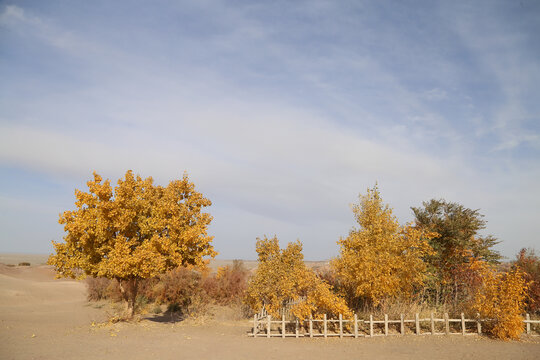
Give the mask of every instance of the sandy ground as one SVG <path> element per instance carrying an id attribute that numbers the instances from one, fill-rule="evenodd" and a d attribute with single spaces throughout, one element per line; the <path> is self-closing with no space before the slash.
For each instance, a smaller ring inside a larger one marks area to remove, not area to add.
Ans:
<path id="1" fill-rule="evenodd" d="M 0 359 L 9 359 L 328 359 L 362 358 L 375 359 L 540 359 L 540 338 L 526 339 L 521 342 L 502 342 L 484 338 L 455 336 L 449 337 L 413 336 L 364 339 L 309 339 L 251 338 L 246 335 L 251 330 L 249 321 L 208 320 L 203 323 L 188 321 L 173 323 L 165 316 L 149 317 L 137 323 L 106 324 L 108 307 L 105 303 L 87 303 L 84 283 L 68 280 L 54 280 L 52 267 L 41 265 L 26 267 L 0 265 Z"/>

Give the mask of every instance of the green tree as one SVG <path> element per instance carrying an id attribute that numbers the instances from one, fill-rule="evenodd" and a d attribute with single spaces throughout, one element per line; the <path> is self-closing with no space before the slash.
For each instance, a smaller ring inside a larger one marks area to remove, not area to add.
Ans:
<path id="1" fill-rule="evenodd" d="M 437 303 L 441 297 L 445 300 L 453 299 L 456 304 L 459 296 L 464 291 L 460 277 L 464 268 L 468 268 L 471 258 L 493 264 L 498 262 L 502 256 L 492 248 L 498 243 L 496 238 L 490 235 L 481 237 L 478 233 L 486 227 L 486 223 L 479 211 L 466 208 L 461 204 L 433 199 L 427 202 L 423 202 L 423 207 L 412 208 L 417 226 L 422 229 L 439 234 L 431 239 L 430 244 L 435 252 L 426 258 L 433 276 L 431 284 L 435 293 L 435 299 Z"/>
<path id="2" fill-rule="evenodd" d="M 186 175 L 180 180 L 171 181 L 166 187 L 155 186 L 151 177 L 143 180 L 140 176 L 134 176 L 130 169 L 113 190 L 108 179 L 102 183 L 102 177 L 95 173 L 93 181 L 87 181 L 89 192 L 75 190 L 76 210 L 66 211 L 60 215 L 59 223 L 64 225 L 65 236 L 64 243 L 52 242 L 56 253 L 49 257 L 48 263 L 55 266 L 58 277 L 82 278 L 86 276 L 101 277 L 118 280 L 123 296 L 127 303 L 127 316 L 133 317 L 139 280 L 156 276 L 179 266 L 192 265 L 204 265 L 203 257 L 216 255 L 211 242 L 213 237 L 207 235 L 207 228 L 213 218 L 209 214 L 202 212 L 203 208 L 211 205 L 211 201 L 203 197 L 195 188 Z"/>

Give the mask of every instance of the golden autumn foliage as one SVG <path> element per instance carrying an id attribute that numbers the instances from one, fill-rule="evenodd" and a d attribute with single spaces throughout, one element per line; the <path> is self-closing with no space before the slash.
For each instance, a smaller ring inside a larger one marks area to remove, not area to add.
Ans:
<path id="1" fill-rule="evenodd" d="M 75 190 L 76 210 L 66 211 L 60 215 L 59 223 L 64 225 L 65 237 L 63 243 L 53 242 L 56 254 L 50 256 L 48 263 L 55 266 L 59 277 L 81 278 L 86 276 L 101 277 L 118 280 L 128 305 L 129 316 L 132 316 L 138 280 L 153 277 L 179 266 L 190 265 L 204 265 L 203 256 L 216 256 L 211 242 L 214 237 L 207 235 L 207 228 L 212 219 L 211 215 L 201 212 L 203 208 L 211 205 L 211 201 L 203 197 L 196 189 L 185 174 L 181 180 L 173 180 L 165 187 L 154 185 L 151 177 L 144 179 L 130 171 L 126 172 L 124 179 L 120 179 L 113 191 L 109 180 L 103 181 L 102 177 L 94 172 L 94 179 L 87 182 L 89 192 Z"/>
<path id="2" fill-rule="evenodd" d="M 340 249 L 340 256 L 331 262 L 334 270 L 351 303 L 356 299 L 365 299 L 377 306 L 382 299 L 404 297 L 423 284 L 426 274 L 426 265 L 422 258 L 433 251 L 427 241 L 437 234 L 423 232 L 411 225 L 400 226 L 388 205 L 383 205 L 377 186 L 367 190 L 367 195 L 361 195 L 359 204 L 351 206 L 360 228 L 351 230 L 348 237 L 339 241 Z"/>
<path id="3" fill-rule="evenodd" d="M 521 270 L 515 269 L 506 273 L 498 273 L 488 265 L 484 264 L 479 270 L 481 272 L 482 283 L 477 287 L 472 306 L 472 310 L 478 312 L 481 318 L 488 319 L 485 328 L 488 333 L 497 338 L 505 340 L 512 339 L 518 339 L 523 330 L 524 325 L 522 315 L 525 310 L 525 303 L 527 295 L 528 285 Z"/>
<path id="4" fill-rule="evenodd" d="M 302 320 L 311 316 L 315 318 L 320 317 L 325 313 L 336 316 L 341 313 L 346 319 L 352 317 L 352 313 L 347 306 L 344 299 L 333 293 L 331 287 L 306 266 L 303 260 L 302 245 L 299 241 L 290 244 L 281 251 L 277 237 L 269 239 L 265 237 L 264 239 L 258 239 L 256 247 L 259 259 L 259 264 L 255 274 L 249 282 L 246 298 L 246 302 L 256 312 L 264 306 L 270 315 L 279 316 L 281 308 L 287 304 L 291 304 L 291 313 Z"/>

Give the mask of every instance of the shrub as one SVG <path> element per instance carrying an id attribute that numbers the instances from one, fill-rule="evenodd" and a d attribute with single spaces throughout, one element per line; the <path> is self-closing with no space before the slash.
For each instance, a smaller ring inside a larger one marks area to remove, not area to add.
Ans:
<path id="1" fill-rule="evenodd" d="M 154 305 L 152 309 L 152 313 L 157 315 L 162 313 L 163 312 L 161 306 L 157 304 L 154 304 Z"/>
<path id="2" fill-rule="evenodd" d="M 202 276 L 200 272 L 183 267 L 178 268 L 160 276 L 159 280 L 153 288 L 153 294 L 156 300 L 160 302 L 169 304 L 169 312 L 175 307 L 184 314 L 189 314 L 193 315 L 201 312 L 205 310 L 209 302 L 209 298 L 203 290 L 201 284 Z"/>
<path id="3" fill-rule="evenodd" d="M 202 284 L 203 289 L 210 298 L 217 303 L 222 305 L 239 304 L 242 300 L 246 292 L 248 278 L 250 273 L 245 267 L 242 261 L 234 260 L 232 266 L 227 266 L 218 268 L 217 273 L 213 276 L 208 276 L 203 279 Z"/>
<path id="4" fill-rule="evenodd" d="M 524 273 L 517 268 L 507 273 L 500 274 L 486 267 L 483 278 L 483 283 L 478 289 L 474 299 L 473 310 L 477 311 L 483 318 L 489 319 L 486 324 L 486 331 L 495 337 L 501 339 L 518 339 L 523 330 L 523 323 L 522 315 L 524 311 L 526 295 L 528 289 L 528 285 L 524 278 Z"/>
<path id="5" fill-rule="evenodd" d="M 85 281 L 87 288 L 87 299 L 90 301 L 97 301 L 108 298 L 107 294 L 107 290 L 110 286 L 111 280 L 105 278 L 101 278 L 87 277 Z"/>
<path id="6" fill-rule="evenodd" d="M 540 313 L 540 258 L 536 255 L 534 250 L 530 249 L 522 249 L 518 254 L 513 266 L 524 272 L 524 277 L 530 284 L 526 306 L 528 312 L 535 313 Z"/>
<path id="7" fill-rule="evenodd" d="M 28 262 L 21 262 L 17 265 L 20 266 L 29 266 L 32 264 Z"/>

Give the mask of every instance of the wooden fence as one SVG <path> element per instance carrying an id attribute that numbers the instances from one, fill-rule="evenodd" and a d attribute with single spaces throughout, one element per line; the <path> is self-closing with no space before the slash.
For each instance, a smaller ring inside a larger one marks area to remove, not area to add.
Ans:
<path id="1" fill-rule="evenodd" d="M 386 336 L 411 334 L 420 335 L 482 335 L 482 323 L 486 321 L 482 319 L 466 319 L 462 312 L 459 319 L 450 319 L 448 313 L 444 313 L 443 318 L 436 318 L 433 312 L 429 318 L 420 318 L 418 312 L 413 319 L 408 319 L 402 314 L 399 320 L 390 320 L 385 313 L 384 320 L 374 320 L 371 314 L 368 320 L 358 319 L 356 313 L 353 319 L 343 319 L 341 313 L 338 319 L 330 319 L 324 314 L 323 319 L 287 320 L 284 314 L 280 319 L 275 320 L 265 312 L 254 315 L 253 324 L 253 331 L 249 336 L 258 337 L 297 337 L 325 337 L 352 337 L 356 338 L 365 337 Z M 529 314 L 525 314 L 526 335 L 539 336 L 531 331 L 531 324 L 540 324 L 540 320 L 531 320 Z"/>

